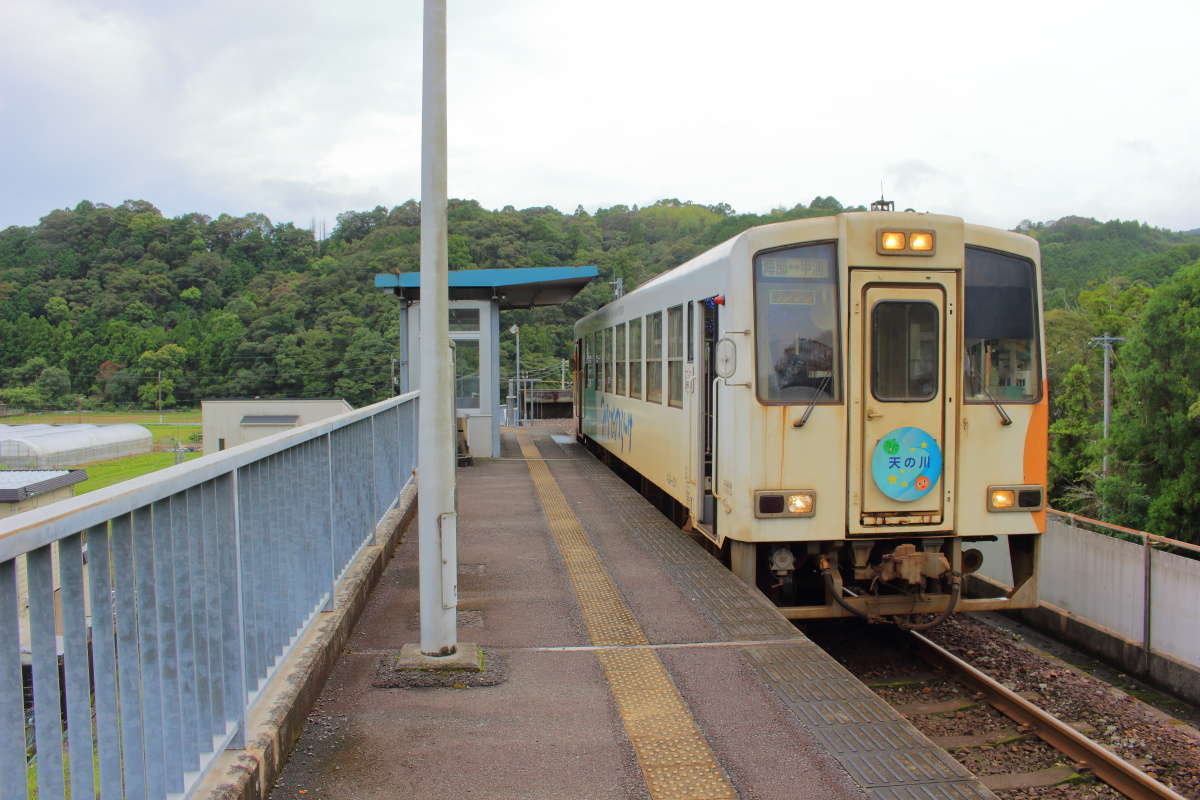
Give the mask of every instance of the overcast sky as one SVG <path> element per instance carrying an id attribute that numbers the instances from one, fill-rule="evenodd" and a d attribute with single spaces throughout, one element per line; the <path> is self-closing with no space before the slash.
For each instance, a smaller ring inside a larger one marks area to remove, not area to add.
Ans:
<path id="1" fill-rule="evenodd" d="M 1003 227 L 1070 214 L 1141 220 L 1172 229 L 1200 228 L 1200 4 L 1197 0 L 944 2 L 669 1 L 449 0 L 450 193 L 492 207 L 645 205 L 665 196 L 759 212 L 831 194 L 846 204 L 869 203 L 883 189 L 900 207 L 948 213 Z M 168 215 L 262 212 L 277 221 L 334 226 L 338 212 L 394 205 L 419 195 L 420 1 L 219 0 L 189 4 L 146 0 L 5 0 L 0 37 L 0 226 L 33 224 L 51 210 L 86 200 L 116 204 L 130 198 L 150 200 Z"/>

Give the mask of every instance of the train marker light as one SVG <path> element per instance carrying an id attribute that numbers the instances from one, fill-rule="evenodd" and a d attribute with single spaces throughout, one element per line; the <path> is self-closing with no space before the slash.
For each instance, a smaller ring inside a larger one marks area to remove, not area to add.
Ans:
<path id="1" fill-rule="evenodd" d="M 810 517 L 815 515 L 815 492 L 810 490 L 760 490 L 755 492 L 755 502 L 754 506 L 755 516 L 761 518 Z"/>
<path id="2" fill-rule="evenodd" d="M 903 232 L 885 231 L 880 233 L 880 246 L 882 250 L 889 251 L 900 251 L 905 250 L 907 245 L 906 236 Z"/>
<path id="3" fill-rule="evenodd" d="M 990 491 L 989 510 L 1006 510 L 1015 507 L 1016 503 L 1016 491 L 1009 489 L 999 489 Z"/>
<path id="4" fill-rule="evenodd" d="M 912 232 L 909 245 L 911 250 L 921 252 L 934 250 L 934 234 L 931 232 Z"/>
<path id="5" fill-rule="evenodd" d="M 1042 510 L 1045 505 L 1045 498 L 1044 487 L 1040 485 L 1002 485 L 1000 486 L 989 486 L 987 490 L 988 510 L 992 512 L 1034 512 Z"/>

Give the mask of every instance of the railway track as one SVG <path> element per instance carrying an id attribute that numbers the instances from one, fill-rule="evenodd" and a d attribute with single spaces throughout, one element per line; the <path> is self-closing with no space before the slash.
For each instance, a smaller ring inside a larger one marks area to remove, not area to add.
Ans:
<path id="1" fill-rule="evenodd" d="M 1077 767 L 1089 770 L 1104 782 L 1132 800 L 1187 800 L 1184 797 L 1137 767 L 989 676 L 920 633 L 908 632 L 924 659 L 947 667 L 959 679 L 984 696 L 989 704 L 1060 752 L 1073 760 Z"/>
<path id="2" fill-rule="evenodd" d="M 1090 738 L 1086 724 L 1063 722 L 1021 694 L 1014 691 L 922 634 L 871 626 L 867 636 L 849 634 L 845 626 L 814 626 L 805 633 L 836 657 L 1003 798 L 1049 797 L 1098 799 L 1124 797 L 1136 800 L 1187 800 L 1181 795 L 1142 769 Z"/>

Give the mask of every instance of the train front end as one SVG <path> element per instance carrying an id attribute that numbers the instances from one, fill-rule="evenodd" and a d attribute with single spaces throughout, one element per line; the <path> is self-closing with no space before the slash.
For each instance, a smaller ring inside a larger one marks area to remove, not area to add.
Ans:
<path id="1" fill-rule="evenodd" d="M 751 266 L 740 309 L 729 308 L 721 328 L 730 330 L 713 348 L 714 370 L 720 371 L 724 350 L 752 355 L 753 373 L 718 378 L 714 406 L 721 419 L 714 493 L 718 502 L 745 493 L 750 504 L 725 502 L 715 527 L 730 540 L 731 567 L 761 587 L 792 618 L 856 616 L 893 619 L 908 626 L 931 625 L 953 611 L 1028 607 L 1036 604 L 1038 547 L 1045 524 L 1047 409 L 1041 317 L 1039 251 L 1031 238 L 938 215 L 877 211 L 840 215 L 804 229 L 771 226 L 746 234 L 742 254 Z M 967 597 L 964 577 L 980 568 L 985 549 L 989 559 L 1009 558 L 1012 589 L 989 597 Z M 806 240 L 796 241 L 796 230 L 809 230 Z"/>

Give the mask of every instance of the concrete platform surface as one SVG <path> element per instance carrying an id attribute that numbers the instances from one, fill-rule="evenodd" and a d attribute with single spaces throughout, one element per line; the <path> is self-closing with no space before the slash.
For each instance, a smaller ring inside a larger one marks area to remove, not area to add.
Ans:
<path id="1" fill-rule="evenodd" d="M 504 431 L 502 457 L 459 470 L 459 637 L 503 658 L 506 682 L 481 688 L 374 688 L 371 682 L 380 661 L 419 638 L 416 532 L 411 530 L 387 567 L 270 797 L 297 798 L 821 798 L 988 798 L 991 793 L 777 614 L 760 594 L 746 587 L 581 447 L 552 439 L 553 425 Z"/>

